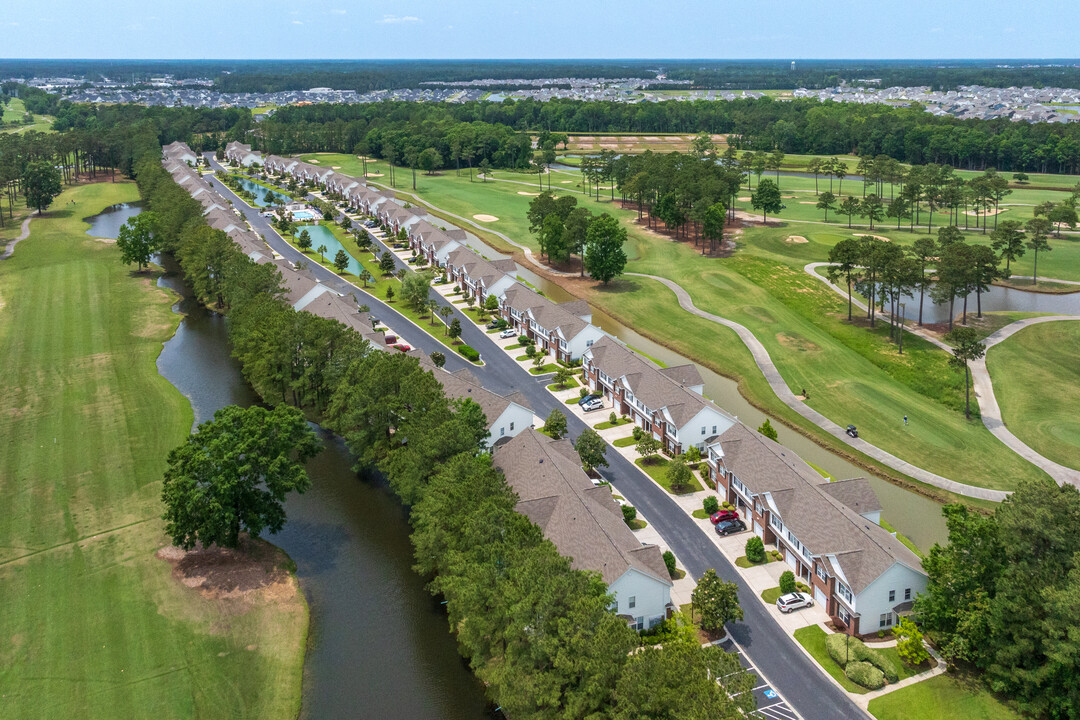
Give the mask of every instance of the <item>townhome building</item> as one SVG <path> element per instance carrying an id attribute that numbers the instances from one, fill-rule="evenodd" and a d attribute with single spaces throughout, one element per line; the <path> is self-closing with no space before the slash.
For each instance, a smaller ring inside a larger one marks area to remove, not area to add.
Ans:
<path id="1" fill-rule="evenodd" d="M 710 479 L 720 497 L 736 507 L 749 526 L 767 544 L 775 544 L 794 573 L 811 588 L 816 603 L 830 615 L 837 627 L 855 635 L 868 635 L 894 626 L 902 615 L 909 613 L 916 596 L 926 588 L 927 579 L 919 558 L 898 539 L 879 525 L 881 505 L 868 481 L 862 477 L 830 483 L 793 452 L 737 422 L 723 432 L 709 439 L 706 458 Z"/>
<path id="2" fill-rule="evenodd" d="M 568 439 L 553 440 L 530 428 L 495 448 L 492 454 L 494 465 L 503 472 L 506 481 L 520 499 L 515 509 L 536 524 L 562 555 L 570 558 L 572 568 L 597 572 L 614 596 L 613 610 L 632 627 L 642 629 L 653 627 L 675 611 L 670 596 L 672 585 L 659 546 L 641 543 L 627 526 L 608 486 L 596 487 L 582 469 L 580 459 Z"/>
<path id="3" fill-rule="evenodd" d="M 516 391 L 505 395 L 501 395 L 485 388 L 467 367 L 452 373 L 435 365 L 428 355 L 414 348 L 408 353 L 417 359 L 421 365 L 431 371 L 436 379 L 442 386 L 446 396 L 453 399 L 469 399 L 478 404 L 487 418 L 488 435 L 485 444 L 488 449 L 496 448 L 533 426 L 534 414 L 528 401 L 522 393 Z"/>
<path id="4" fill-rule="evenodd" d="M 607 337 L 601 329 L 591 324 L 591 311 L 586 301 L 573 301 L 565 303 L 556 303 L 516 281 L 498 296 L 501 316 L 516 330 L 535 341 L 537 349 L 553 356 L 564 363 L 581 360 L 590 347 Z"/>
<path id="5" fill-rule="evenodd" d="M 256 164 L 263 164 L 264 159 L 262 153 L 252 150 L 251 146 L 243 144 L 237 141 L 233 141 L 226 146 L 225 157 L 229 160 L 245 167 L 249 167 Z"/>
<path id="6" fill-rule="evenodd" d="M 692 364 L 662 369 L 631 351 L 613 338 L 605 336 L 585 351 L 583 357 L 584 379 L 590 392 L 601 395 L 610 402 L 617 413 L 631 418 L 636 425 L 659 441 L 665 454 L 674 455 L 685 453 L 692 445 L 704 453 L 709 440 L 738 422 L 702 395 L 703 382 L 697 368 Z"/>
<path id="7" fill-rule="evenodd" d="M 177 160 L 184 163 L 194 165 L 197 161 L 197 156 L 186 143 L 177 141 L 163 147 L 163 157 L 172 160 Z"/>

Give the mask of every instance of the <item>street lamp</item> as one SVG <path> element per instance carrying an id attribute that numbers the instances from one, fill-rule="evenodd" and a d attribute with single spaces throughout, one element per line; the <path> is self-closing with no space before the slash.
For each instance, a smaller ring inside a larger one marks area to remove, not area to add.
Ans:
<path id="1" fill-rule="evenodd" d="M 903 348 L 903 334 L 904 330 L 905 308 L 906 303 L 899 303 L 900 311 L 900 329 L 899 352 L 902 356 Z"/>

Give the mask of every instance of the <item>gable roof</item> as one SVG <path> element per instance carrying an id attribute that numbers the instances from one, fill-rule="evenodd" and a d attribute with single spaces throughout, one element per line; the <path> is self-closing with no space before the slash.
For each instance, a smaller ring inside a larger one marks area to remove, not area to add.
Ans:
<path id="1" fill-rule="evenodd" d="M 819 483 L 818 488 L 836 499 L 860 515 L 882 511 L 882 506 L 878 497 L 866 478 L 852 478 L 850 479 Z"/>
<path id="2" fill-rule="evenodd" d="M 560 553 L 570 558 L 573 568 L 596 571 L 609 586 L 632 568 L 667 586 L 672 586 L 658 546 L 642 545 L 626 525 L 608 487 L 594 488 L 568 441 L 554 441 L 530 428 L 495 449 L 492 463 L 503 472 L 507 482 L 520 498 L 516 509 L 530 518 L 556 546 Z"/>

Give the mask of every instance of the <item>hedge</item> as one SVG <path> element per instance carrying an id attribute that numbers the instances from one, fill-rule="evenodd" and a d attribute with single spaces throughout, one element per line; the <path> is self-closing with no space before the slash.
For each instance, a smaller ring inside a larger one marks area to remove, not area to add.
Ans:
<path id="1" fill-rule="evenodd" d="M 463 356 L 469 360 L 475 362 L 479 361 L 480 357 L 480 353 L 469 345 L 462 345 L 457 347 L 458 352 Z"/>
<path id="2" fill-rule="evenodd" d="M 826 648 L 831 658 L 843 668 L 849 657 L 852 662 L 862 662 L 869 663 L 881 672 L 884 678 L 893 683 L 898 682 L 898 676 L 895 670 L 882 656 L 877 650 L 867 647 L 862 640 L 841 633 L 833 633 L 826 638 Z M 845 648 L 845 642 L 850 643 L 850 649 Z"/>
<path id="3" fill-rule="evenodd" d="M 853 682 L 863 687 L 873 690 L 879 689 L 885 685 L 885 680 L 884 675 L 881 670 L 867 662 L 861 661 L 851 661 L 845 669 L 845 675 Z"/>

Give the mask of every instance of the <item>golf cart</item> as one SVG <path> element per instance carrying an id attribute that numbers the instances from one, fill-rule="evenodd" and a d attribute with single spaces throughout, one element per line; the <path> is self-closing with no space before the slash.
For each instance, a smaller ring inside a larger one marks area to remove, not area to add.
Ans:
<path id="1" fill-rule="evenodd" d="M 845 431 L 847 435 L 853 438 L 858 438 L 858 432 L 856 426 L 852 425 L 848 425 Z"/>

